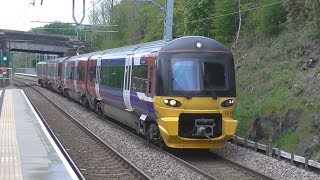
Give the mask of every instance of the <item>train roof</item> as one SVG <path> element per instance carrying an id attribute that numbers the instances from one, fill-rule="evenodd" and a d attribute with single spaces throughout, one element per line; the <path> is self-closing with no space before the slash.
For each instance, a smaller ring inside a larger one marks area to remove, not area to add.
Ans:
<path id="1" fill-rule="evenodd" d="M 159 54 L 171 52 L 172 53 L 176 52 L 191 51 L 195 51 L 200 52 L 198 51 L 209 52 L 222 52 L 231 53 L 231 51 L 222 44 L 219 42 L 213 39 L 205 37 L 199 36 L 187 36 L 176 39 L 175 39 L 169 42 L 163 47 L 159 50 Z M 200 45 L 196 45 L 199 44 L 200 42 Z"/>
<path id="2" fill-rule="evenodd" d="M 194 51 L 198 51 L 224 52 L 231 53 L 231 51 L 224 46 L 224 45 L 217 41 L 213 39 L 205 37 L 199 36 L 187 36 L 179 38 L 169 41 L 161 40 L 139 44 L 122 47 L 110 49 L 94 52 L 73 56 L 69 57 L 65 57 L 48 60 L 46 62 L 50 63 L 51 62 L 61 62 L 65 60 L 68 61 L 74 61 L 81 60 L 85 61 L 89 59 L 108 58 L 114 58 L 125 57 L 129 54 L 138 54 L 142 55 L 152 53 L 152 52 L 157 53 L 160 55 L 163 53 L 173 52 Z M 197 47 L 197 43 L 201 42 L 201 48 Z"/>
<path id="3" fill-rule="evenodd" d="M 102 57 L 102 58 L 106 57 L 115 56 L 123 56 L 124 53 L 125 55 L 132 54 L 140 54 L 145 53 L 158 52 L 160 48 L 162 48 L 167 42 L 163 40 L 158 40 L 160 41 L 156 41 L 139 44 L 122 47 L 118 48 L 110 49 L 98 52 L 92 56 L 92 59 L 97 59 L 98 57 Z"/>
<path id="4" fill-rule="evenodd" d="M 63 57 L 52 59 L 47 60 L 44 62 L 49 63 L 54 63 L 61 62 L 67 59 L 68 57 L 69 59 L 68 55 L 67 57 Z"/>
<path id="5" fill-rule="evenodd" d="M 78 60 L 87 61 L 92 55 L 98 53 L 96 52 L 90 52 L 92 53 L 88 53 L 79 55 L 73 56 L 67 59 L 66 61 L 77 61 Z"/>
<path id="6" fill-rule="evenodd" d="M 46 62 L 45 61 L 41 61 L 36 64 L 46 64 Z"/>

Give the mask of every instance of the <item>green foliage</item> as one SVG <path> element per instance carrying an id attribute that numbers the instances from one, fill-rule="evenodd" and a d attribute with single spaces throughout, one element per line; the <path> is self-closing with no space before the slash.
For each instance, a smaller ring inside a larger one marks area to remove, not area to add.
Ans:
<path id="1" fill-rule="evenodd" d="M 98 50 L 124 46 L 134 44 L 162 39 L 163 35 L 164 17 L 159 9 L 153 5 L 145 2 L 136 2 L 129 0 L 124 0 L 114 5 L 113 9 L 112 24 L 117 25 L 111 29 L 118 32 L 112 33 L 95 33 L 93 30 L 92 37 L 92 43 L 93 49 Z M 110 27 L 99 27 L 99 31 L 106 31 L 110 30 Z M 109 16 L 106 20 L 99 20 L 111 24 Z M 164 7 L 164 1 L 162 0 L 156 2 Z M 104 23 L 94 22 L 100 25 Z M 96 8 L 95 13 L 100 10 Z"/>
<path id="2" fill-rule="evenodd" d="M 179 1 L 175 1 L 174 10 L 174 22 L 173 33 L 175 37 L 183 36 L 186 35 L 186 28 L 185 24 L 186 18 L 185 18 L 187 14 L 187 0 L 177 0 Z"/>
<path id="3" fill-rule="evenodd" d="M 76 34 L 75 27 L 71 24 L 59 22 L 55 22 L 45 25 L 42 27 L 33 28 L 31 31 L 39 33 L 56 34 L 63 35 L 76 36 Z"/>
<path id="4" fill-rule="evenodd" d="M 215 12 L 214 27 L 213 31 L 214 37 L 215 39 L 224 43 L 229 43 L 233 41 L 233 37 L 234 37 L 237 31 L 237 22 L 238 18 L 237 14 L 232 14 L 230 13 L 236 12 L 238 4 L 237 1 L 231 0 L 218 0 L 220 1 L 215 1 L 215 8 L 214 6 Z M 229 14 L 231 15 L 227 15 L 225 14 Z"/>
<path id="5" fill-rule="evenodd" d="M 274 88 L 270 91 L 266 92 L 264 99 L 264 101 L 258 106 L 259 110 L 258 110 L 262 116 L 272 114 L 279 116 L 282 114 L 280 113 L 286 112 L 286 108 L 287 109 L 290 102 L 290 101 L 286 92 L 288 91 L 284 88 Z"/>
<path id="6" fill-rule="evenodd" d="M 188 35 L 197 35 L 211 37 L 213 36 L 212 29 L 213 31 L 213 26 L 214 22 L 213 19 L 205 19 L 214 15 L 214 3 L 212 3 L 212 0 L 196 0 L 198 1 L 192 0 L 186 0 L 186 8 L 187 12 L 185 17 L 186 27 L 186 31 Z"/>
<path id="7" fill-rule="evenodd" d="M 297 153 L 296 150 L 298 149 L 299 141 L 299 133 L 297 132 L 288 132 L 290 133 L 283 134 L 276 142 L 276 146 L 288 152 Z"/>
<path id="8" fill-rule="evenodd" d="M 259 7 L 270 4 L 278 2 L 279 1 L 273 0 L 261 0 L 259 4 L 257 6 L 253 4 L 249 5 L 249 3 L 246 4 L 247 7 L 256 8 L 258 9 L 254 11 L 249 12 L 245 20 L 245 27 L 246 35 L 250 37 L 259 36 L 269 36 L 276 35 L 284 29 L 283 25 L 286 21 L 286 12 L 283 7 L 282 4 L 275 4 L 263 7 L 264 8 L 258 8 Z"/>
<path id="9" fill-rule="evenodd" d="M 319 33 L 320 25 L 320 1 L 318 0 L 307 0 L 309 1 L 301 0 L 289 0 L 284 2 L 284 6 L 286 11 L 288 12 L 287 16 L 288 22 L 289 27 L 298 30 L 303 27 L 307 24 L 309 23 L 313 24 L 313 28 L 312 35 L 315 38 L 320 38 L 320 31 Z"/>

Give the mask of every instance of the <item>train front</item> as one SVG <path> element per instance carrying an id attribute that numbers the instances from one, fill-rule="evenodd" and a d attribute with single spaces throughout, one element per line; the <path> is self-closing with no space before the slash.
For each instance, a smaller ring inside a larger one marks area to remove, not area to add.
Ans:
<path id="1" fill-rule="evenodd" d="M 232 53 L 220 43 L 212 39 L 203 37 L 185 37 L 174 40 L 166 45 L 158 52 L 157 67 L 157 91 L 154 100 L 154 105 L 157 116 L 158 125 L 162 137 L 166 145 L 173 148 L 223 148 L 226 142 L 235 133 L 238 121 L 234 119 L 236 90 L 235 81 L 235 71 Z"/>

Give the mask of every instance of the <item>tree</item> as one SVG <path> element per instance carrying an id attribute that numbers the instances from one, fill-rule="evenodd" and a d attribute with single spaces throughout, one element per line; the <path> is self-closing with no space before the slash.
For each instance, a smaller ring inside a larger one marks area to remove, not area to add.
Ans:
<path id="1" fill-rule="evenodd" d="M 134 44 L 162 39 L 163 37 L 163 25 L 164 14 L 156 7 L 146 2 L 137 2 L 130 0 L 123 0 L 113 6 L 111 15 L 107 13 L 103 15 L 104 8 L 98 8 L 91 12 L 90 15 L 91 16 L 90 21 L 91 24 L 95 23 L 101 25 L 107 25 L 114 24 L 118 26 L 112 28 L 118 32 L 116 33 L 110 33 L 100 34 L 93 32 L 97 29 L 107 31 L 111 28 L 107 26 L 104 27 L 94 28 L 92 35 L 93 42 L 92 44 L 94 49 L 98 50 Z M 164 0 L 158 0 L 157 3 L 164 6 Z M 108 4 L 105 0 L 103 4 Z M 94 6 L 102 7 L 98 5 Z"/>
<path id="2" fill-rule="evenodd" d="M 186 0 L 186 8 L 187 12 L 185 17 L 186 29 L 187 34 L 192 35 L 199 35 L 203 36 L 212 37 L 213 33 L 212 34 L 213 26 L 213 19 L 206 19 L 214 14 L 214 4 L 216 3 L 212 3 L 212 0 L 196 0 L 198 1 L 192 0 Z"/>
<path id="3" fill-rule="evenodd" d="M 31 31 L 33 32 L 40 33 L 54 34 L 63 35 L 75 36 L 77 35 L 75 29 L 75 27 L 71 24 L 59 22 L 52 22 L 54 23 L 47 24 L 41 27 L 34 28 L 33 27 Z"/>
<path id="4" fill-rule="evenodd" d="M 175 1 L 174 10 L 174 19 L 173 36 L 175 37 L 179 37 L 185 35 L 186 35 L 187 31 L 186 30 L 186 25 L 185 20 L 186 22 L 187 8 L 187 0 L 177 0 L 179 1 Z"/>
<path id="5" fill-rule="evenodd" d="M 297 30 L 305 26 L 309 23 L 313 25 L 313 31 L 316 38 L 320 38 L 320 31 L 319 33 L 320 25 L 320 1 L 318 0 L 311 0 L 307 1 L 303 0 L 289 0 L 284 2 L 284 7 L 288 13 L 287 15 L 288 23 L 288 24 L 290 28 L 294 28 Z"/>
<path id="6" fill-rule="evenodd" d="M 251 8 L 255 9 L 254 10 L 248 12 L 245 18 L 245 34 L 249 37 L 256 37 L 273 36 L 279 34 L 284 28 L 284 24 L 286 21 L 286 12 L 284 8 L 281 3 L 277 3 L 280 1 L 274 0 L 262 0 L 258 3 L 254 4 L 251 2 L 247 0 L 246 2 L 242 4 L 247 8 L 240 8 L 243 10 Z"/>
<path id="7" fill-rule="evenodd" d="M 236 18 L 238 18 L 237 14 L 231 14 L 237 11 L 237 7 L 238 5 L 237 1 L 231 0 L 218 0 L 220 1 L 215 1 L 215 12 L 214 16 L 216 17 L 214 20 L 214 28 L 213 30 L 214 38 L 224 43 L 229 43 L 233 41 L 236 33 L 237 28 L 236 24 L 237 22 Z"/>

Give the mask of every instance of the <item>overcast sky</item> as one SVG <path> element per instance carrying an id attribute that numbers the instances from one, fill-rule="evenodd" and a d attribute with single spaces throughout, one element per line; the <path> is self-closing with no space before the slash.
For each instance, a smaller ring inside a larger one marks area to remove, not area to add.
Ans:
<path id="1" fill-rule="evenodd" d="M 0 29 L 5 29 L 16 30 L 27 31 L 34 27 L 44 26 L 44 23 L 33 23 L 29 21 L 40 21 L 51 22 L 55 21 L 68 22 L 74 23 L 72 16 L 72 0 L 43 0 L 43 4 L 44 5 L 40 6 L 41 0 L 0 0 Z M 75 14 L 78 22 L 81 20 L 82 14 L 82 4 L 83 0 L 75 0 L 75 4 L 76 10 Z M 85 8 L 86 10 L 86 17 L 83 22 L 84 24 L 88 24 L 88 20 L 87 16 L 89 12 L 92 8 L 92 0 L 85 0 L 86 4 Z M 35 6 L 29 3 L 35 2 Z"/>

